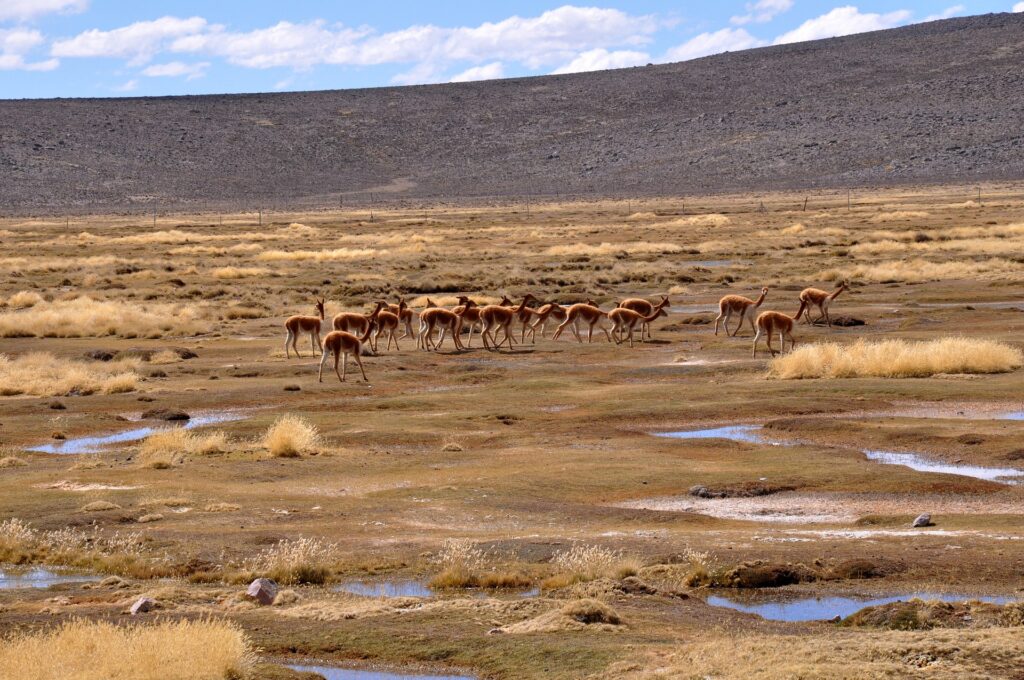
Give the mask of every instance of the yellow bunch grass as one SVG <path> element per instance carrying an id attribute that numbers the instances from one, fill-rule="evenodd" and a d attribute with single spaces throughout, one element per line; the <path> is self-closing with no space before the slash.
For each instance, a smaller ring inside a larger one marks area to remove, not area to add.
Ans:
<path id="1" fill-rule="evenodd" d="M 94 393 L 111 394 L 129 392 L 136 388 L 139 377 L 135 371 L 141 362 L 137 359 L 100 363 L 89 363 L 60 359 L 49 353 L 35 352 L 15 358 L 0 354 L 0 396 L 11 396 L 24 394 L 39 396 L 58 396 L 72 393 L 85 395 Z"/>
<path id="2" fill-rule="evenodd" d="M 897 339 L 874 341 L 859 340 L 851 345 L 832 343 L 804 345 L 789 353 L 773 359 L 769 368 L 769 375 L 781 379 L 874 377 L 897 378 L 927 377 L 938 374 L 989 373 L 1009 372 L 1021 366 L 1024 358 L 1020 350 L 1006 344 L 990 340 L 959 337 L 948 337 L 930 341 L 909 341 Z"/>
<path id="3" fill-rule="evenodd" d="M 127 338 L 157 338 L 169 334 L 193 334 L 206 329 L 197 319 L 197 311 L 190 305 L 128 303 L 93 299 L 87 296 L 81 296 L 73 299 L 37 303 L 30 309 L 0 313 L 0 337 L 95 337 L 115 335 Z"/>

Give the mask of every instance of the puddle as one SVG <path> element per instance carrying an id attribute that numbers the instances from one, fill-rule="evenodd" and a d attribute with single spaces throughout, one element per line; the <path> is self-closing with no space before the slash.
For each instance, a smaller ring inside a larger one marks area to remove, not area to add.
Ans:
<path id="1" fill-rule="evenodd" d="M 676 305 L 670 307 L 669 312 L 673 314 L 691 314 L 708 313 L 712 312 L 719 313 L 719 307 L 717 303 L 711 302 L 707 303 Z"/>
<path id="2" fill-rule="evenodd" d="M 735 261 L 731 260 L 687 260 L 676 263 L 685 266 L 708 267 L 717 267 L 730 266 L 736 263 Z"/>
<path id="3" fill-rule="evenodd" d="M 434 597 L 435 593 L 422 581 L 408 580 L 406 581 L 349 581 L 337 586 L 332 590 L 368 597 L 384 597 L 388 598 L 403 597 L 410 597 L 427 598 Z"/>
<path id="4" fill-rule="evenodd" d="M 865 450 L 864 454 L 868 459 L 885 464 L 900 465 L 908 467 L 917 471 L 965 476 L 1012 485 L 1018 484 L 1023 480 L 1014 478 L 1024 477 L 1024 470 L 1012 468 L 998 468 L 946 463 L 928 460 L 915 454 Z"/>
<path id="5" fill-rule="evenodd" d="M 65 583 L 75 583 L 99 581 L 102 577 L 90 575 L 60 572 L 45 568 L 15 569 L 0 569 L 0 589 L 48 588 L 53 585 Z"/>
<path id="6" fill-rule="evenodd" d="M 311 672 L 320 674 L 327 680 L 473 680 L 472 676 L 424 674 L 410 673 L 399 673 L 358 670 L 326 666 L 286 665 L 287 668 L 301 672 Z"/>
<path id="7" fill-rule="evenodd" d="M 870 460 L 884 464 L 901 465 L 923 472 L 958 475 L 1011 485 L 1019 484 L 1024 481 L 1024 470 L 1012 468 L 998 468 L 948 463 L 928 459 L 917 454 L 867 450 L 863 450 L 864 455 Z M 761 426 L 753 425 L 733 425 L 714 428 L 696 430 L 652 433 L 656 436 L 677 439 L 691 440 L 704 439 L 724 439 L 738 442 L 779 446 L 784 443 L 770 440 L 763 435 Z"/>
<path id="8" fill-rule="evenodd" d="M 346 582 L 334 587 L 333 590 L 368 597 L 378 597 L 390 598 L 405 597 L 428 598 L 436 597 L 444 593 L 432 590 L 424 580 L 413 580 L 355 580 Z M 447 591 L 451 593 L 459 593 L 481 598 L 504 594 L 512 595 L 522 598 L 532 598 L 540 595 L 540 589 L 536 587 L 525 591 L 508 591 L 504 590 L 488 591 L 473 589 L 462 591 Z"/>
<path id="9" fill-rule="evenodd" d="M 98 453 L 113 445 L 137 441 L 141 440 L 155 433 L 169 428 L 180 427 L 191 429 L 219 423 L 241 420 L 246 416 L 239 413 L 229 412 L 211 413 L 195 416 L 185 423 L 178 425 L 171 423 L 160 426 L 137 428 L 123 431 L 107 435 L 72 438 L 29 448 L 28 451 L 57 454 L 75 454 Z"/>
<path id="10" fill-rule="evenodd" d="M 702 439 L 724 439 L 747 443 L 768 443 L 779 446 L 779 442 L 772 442 L 767 440 L 760 434 L 761 426 L 751 425 L 733 425 L 707 429 L 654 433 L 656 436 L 677 439 L 691 440 Z"/>
<path id="11" fill-rule="evenodd" d="M 1005 414 L 999 418 L 1001 419 L 1020 421 L 1024 421 L 1024 411 L 1018 411 Z"/>
<path id="12" fill-rule="evenodd" d="M 710 605 L 758 615 L 769 620 L 795 622 L 828 620 L 838 616 L 845 618 L 866 607 L 918 599 L 929 601 L 958 602 L 974 600 L 997 604 L 1005 604 L 1016 600 L 1012 597 L 1004 597 L 976 596 L 940 593 L 912 593 L 878 598 L 828 597 L 807 598 L 781 602 L 777 600 L 764 602 L 748 601 L 743 602 L 720 596 L 709 596 L 706 602 Z"/>

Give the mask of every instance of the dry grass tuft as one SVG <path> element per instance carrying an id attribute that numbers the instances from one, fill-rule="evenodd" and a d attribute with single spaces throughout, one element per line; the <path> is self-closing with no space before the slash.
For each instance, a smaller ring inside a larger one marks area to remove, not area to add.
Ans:
<path id="1" fill-rule="evenodd" d="M 1021 366 L 1024 358 L 1020 350 L 1000 342 L 949 336 L 938 340 L 917 342 L 898 340 L 869 341 L 859 340 L 851 345 L 829 343 L 806 345 L 772 360 L 769 370 L 771 376 L 783 379 L 875 377 L 898 378 L 925 377 L 938 374 L 991 373 L 1009 372 Z"/>
<path id="2" fill-rule="evenodd" d="M 222 280 L 234 280 L 246 278 L 265 277 L 272 275 L 270 269 L 258 267 L 245 267 L 227 266 L 214 269 L 210 272 L 211 278 Z"/>
<path id="3" fill-rule="evenodd" d="M 281 250 L 270 250 L 263 252 L 256 256 L 257 260 L 265 262 L 300 261 L 326 262 L 355 260 L 360 259 L 370 259 L 387 252 L 367 248 L 363 249 L 355 248 L 340 248 L 336 249 L 285 251 Z"/>
<path id="4" fill-rule="evenodd" d="M 549 247 L 544 251 L 545 255 L 562 257 L 569 256 L 613 256 L 621 254 L 629 255 L 652 254 L 668 254 L 681 252 L 683 248 L 675 243 L 649 243 L 645 242 L 613 243 L 603 242 L 597 245 L 578 243 L 572 245 L 556 246 Z"/>
<path id="5" fill-rule="evenodd" d="M 780 230 L 780 233 L 784 235 L 793 235 L 801 233 L 806 230 L 806 226 L 800 223 L 796 223 L 789 227 L 784 228 Z"/>
<path id="6" fill-rule="evenodd" d="M 240 510 L 240 506 L 236 504 L 224 502 L 209 503 L 203 508 L 207 512 L 232 512 Z"/>
<path id="7" fill-rule="evenodd" d="M 12 635 L 0 644 L 0 665 L 6 677 L 22 680 L 52 680 L 58 678 L 73 678 L 77 680 L 223 680 L 248 677 L 256 657 L 240 628 L 231 622 L 207 620 L 183 620 L 134 626 L 120 626 L 110 623 L 79 620 L 66 623 L 46 632 L 29 632 Z"/>
<path id="8" fill-rule="evenodd" d="M 189 335 L 204 331 L 205 327 L 197 321 L 197 312 L 192 306 L 171 304 L 148 304 L 144 306 L 133 303 L 96 300 L 85 295 L 70 300 L 40 301 L 30 309 L 0 313 L 0 337 L 97 337 L 114 335 L 127 338 L 159 338 L 168 334 Z"/>
<path id="9" fill-rule="evenodd" d="M 321 444 L 320 436 L 316 427 L 306 419 L 292 415 L 286 415 L 279 418 L 266 432 L 263 439 L 263 445 L 274 457 L 297 457 L 303 453 L 315 452 Z"/>
<path id="10" fill-rule="evenodd" d="M 228 441 L 225 433 L 218 431 L 200 434 L 181 428 L 174 428 L 161 431 L 148 436 L 141 444 L 140 453 L 143 457 L 171 454 L 207 455 L 222 452 L 228 448 Z"/>
<path id="11" fill-rule="evenodd" d="M 642 565 L 635 558 L 629 557 L 619 550 L 612 550 L 594 545 L 574 545 L 573 547 L 556 555 L 553 561 L 558 573 L 544 582 L 542 587 L 549 589 L 564 587 L 577 583 L 604 577 L 620 579 L 637 574 Z"/>
<path id="12" fill-rule="evenodd" d="M 585 630 L 598 630 L 613 631 L 623 624 L 622 618 L 610 605 L 595 599 L 588 598 L 567 603 L 560 609 L 547 612 L 535 618 L 506 626 L 501 629 L 504 633 L 513 634 L 548 633 Z"/>
<path id="13" fill-rule="evenodd" d="M 713 227 L 722 227 L 728 225 L 731 220 L 725 215 L 717 213 L 710 213 L 712 214 L 696 215 L 677 219 L 666 223 L 662 226 L 690 226 Z"/>
<path id="14" fill-rule="evenodd" d="M 281 584 L 321 584 L 327 581 L 332 572 L 331 566 L 338 553 L 338 545 L 331 543 L 327 543 L 315 538 L 300 538 L 293 540 L 284 540 L 264 550 L 245 563 L 245 568 L 255 576 L 270 578 Z"/>
<path id="15" fill-rule="evenodd" d="M 818 276 L 826 281 L 855 280 L 884 283 L 893 282 L 904 282 L 915 283 L 936 280 L 961 279 L 989 279 L 1003 277 L 1013 277 L 1015 281 L 1024 270 L 1024 265 L 1013 261 L 1001 258 L 994 258 L 982 261 L 949 261 L 937 263 L 919 259 L 880 262 L 873 264 L 862 264 L 847 268 L 822 271 Z"/>
<path id="16" fill-rule="evenodd" d="M 72 394 L 85 395 L 97 393 L 110 394 L 129 392 L 136 388 L 139 377 L 135 371 L 140 362 L 136 359 L 99 363 L 88 363 L 59 359 L 48 353 L 34 352 L 13 359 L 0 353 L 0 396 L 9 396 L 25 394 L 40 396 L 60 396 Z"/>
<path id="17" fill-rule="evenodd" d="M 0 469 L 7 468 L 22 467 L 28 465 L 28 463 L 22 459 L 12 456 L 6 456 L 0 459 Z"/>
<path id="18" fill-rule="evenodd" d="M 91 512 L 115 510 L 121 509 L 121 506 L 108 501 L 94 501 L 87 504 L 80 509 L 80 512 Z"/>
<path id="19" fill-rule="evenodd" d="M 30 308 L 44 301 L 44 298 L 39 294 L 33 291 L 20 291 L 11 295 L 6 302 L 7 306 L 16 309 L 21 309 Z"/>
<path id="20" fill-rule="evenodd" d="M 919 219 L 924 219 L 929 217 L 929 213 L 924 211 L 912 211 L 901 210 L 897 211 L 883 212 L 872 217 L 871 221 L 877 223 L 906 220 Z"/>

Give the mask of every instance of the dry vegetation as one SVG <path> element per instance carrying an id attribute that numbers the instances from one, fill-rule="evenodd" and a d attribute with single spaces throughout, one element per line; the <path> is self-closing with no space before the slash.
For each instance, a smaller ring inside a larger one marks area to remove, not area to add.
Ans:
<path id="1" fill-rule="evenodd" d="M 879 377 L 890 378 L 919 378 L 942 374 L 981 374 L 1010 372 L 1020 367 L 1024 361 L 1024 356 L 1020 350 L 1004 343 L 987 340 L 956 337 L 925 341 L 906 341 L 897 339 L 874 341 L 861 339 L 849 345 L 822 343 L 800 346 L 795 350 L 772 360 L 769 370 L 771 375 L 782 379 Z"/>
<path id="2" fill-rule="evenodd" d="M 538 204 L 415 207 L 286 215 L 259 230 L 252 215 L 176 216 L 153 229 L 125 216 L 76 218 L 70 237 L 62 220 L 2 221 L 0 312 L 4 355 L 0 362 L 0 562 L 86 570 L 108 579 L 47 590 L 0 590 L 0 628 L 42 635 L 69 621 L 147 621 L 121 616 L 141 594 L 158 599 L 157 621 L 225 619 L 244 629 L 265 660 L 324 659 L 488 678 L 681 677 L 1011 677 L 1022 656 L 1016 608 L 989 629 L 947 628 L 949 611 L 981 620 L 996 610 L 960 606 L 922 609 L 915 621 L 934 630 L 907 632 L 901 608 L 864 613 L 841 624 L 777 623 L 707 604 L 705 598 L 771 582 L 760 598 L 938 592 L 1019 595 L 1024 487 L 867 461 L 864 447 L 914 453 L 951 464 L 1020 469 L 1022 425 L 1001 415 L 1019 411 L 1024 296 L 1018 190 L 990 187 L 984 204 L 965 206 L 961 189 L 861 196 L 848 211 L 845 198 L 785 195 Z M 318 383 L 307 337 L 301 359 L 283 357 L 283 319 L 312 312 L 315 295 L 327 298 L 327 319 L 340 311 L 368 311 L 377 300 L 454 305 L 462 293 L 486 305 L 527 294 L 564 304 L 672 294 L 669 316 L 652 323 L 653 340 L 633 348 L 550 336 L 503 351 L 421 352 L 405 337 L 401 348 L 365 357 L 371 384 Z M 774 361 L 749 359 L 750 328 L 732 338 L 712 333 L 719 297 L 770 290 L 762 309 L 795 313 L 800 289 L 850 277 L 830 315 L 865 325 L 796 325 L 797 350 Z M 212 426 L 168 429 L 80 456 L 29 451 L 58 437 L 89 437 L 162 426 L 149 410 L 241 416 Z M 764 434 L 802 445 L 661 438 L 646 433 L 762 423 Z M 370 597 L 337 590 L 343 583 L 379 580 L 433 587 L 428 596 Z M 286 588 L 272 606 L 259 606 L 241 592 L 254 577 L 270 577 Z M 929 511 L 936 526 L 911 530 L 912 518 Z M 57 651 L 63 643 L 52 636 L 31 643 Z M 284 676 L 253 666 L 252 680 Z"/>
<path id="3" fill-rule="evenodd" d="M 228 622 L 210 620 L 182 621 L 123 626 L 103 622 L 73 621 L 46 632 L 15 634 L 0 643 L 0 676 L 20 680 L 54 680 L 59 677 L 80 680 L 224 680 L 247 677 L 254 661 L 252 649 L 239 627 Z"/>

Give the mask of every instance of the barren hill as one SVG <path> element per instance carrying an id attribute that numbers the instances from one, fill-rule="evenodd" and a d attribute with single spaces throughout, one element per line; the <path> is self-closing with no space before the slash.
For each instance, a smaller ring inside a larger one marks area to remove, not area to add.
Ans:
<path id="1" fill-rule="evenodd" d="M 412 87 L 271 94 L 146 98 L 0 101 L 0 213 L 102 210 L 147 205 L 334 205 L 340 193 L 373 191 L 417 198 L 566 193 L 641 194 L 1024 179 L 1024 12 L 954 19 L 847 37 L 725 54 L 682 63 L 579 74 Z"/>

